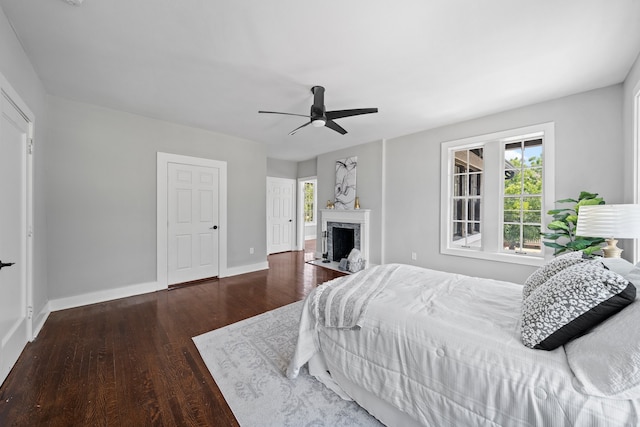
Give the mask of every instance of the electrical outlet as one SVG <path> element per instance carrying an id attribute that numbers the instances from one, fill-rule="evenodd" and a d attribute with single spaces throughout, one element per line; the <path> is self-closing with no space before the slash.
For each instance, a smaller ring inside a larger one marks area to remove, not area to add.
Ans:
<path id="1" fill-rule="evenodd" d="M 254 248 L 252 247 L 249 248 L 249 253 L 252 254 L 254 254 Z"/>
<path id="2" fill-rule="evenodd" d="M 411 259 L 415 261 L 417 260 L 417 254 L 416 252 L 412 252 L 411 255 Z"/>

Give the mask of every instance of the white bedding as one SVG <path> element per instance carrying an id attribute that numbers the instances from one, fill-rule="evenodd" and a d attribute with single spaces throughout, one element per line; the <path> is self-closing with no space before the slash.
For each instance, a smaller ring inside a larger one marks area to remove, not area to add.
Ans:
<path id="1" fill-rule="evenodd" d="M 302 366 L 311 360 L 310 373 L 345 398 L 351 397 L 344 389 L 353 389 L 354 384 L 422 424 L 430 426 L 640 426 L 640 401 L 607 399 L 584 394 L 569 367 L 563 346 L 550 352 L 526 348 L 521 342 L 519 322 L 523 287 L 513 283 L 477 278 L 408 266 L 396 266 L 388 283 L 371 301 L 354 329 L 337 329 L 317 324 L 310 309 L 313 292 L 305 301 L 296 350 L 286 374 L 293 379 Z M 385 423 L 393 424 L 393 420 L 371 405 L 352 397 Z M 377 266 L 380 273 L 395 266 Z"/>

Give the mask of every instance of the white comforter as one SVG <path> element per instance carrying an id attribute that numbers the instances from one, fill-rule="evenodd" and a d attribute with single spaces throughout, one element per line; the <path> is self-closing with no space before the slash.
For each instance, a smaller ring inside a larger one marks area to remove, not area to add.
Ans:
<path id="1" fill-rule="evenodd" d="M 347 381 L 378 397 L 399 411 L 426 426 L 640 426 L 640 402 L 636 400 L 613 400 L 586 395 L 570 370 L 563 347 L 550 352 L 528 349 L 521 343 L 519 323 L 522 293 L 521 286 L 511 283 L 465 276 L 408 266 L 374 266 L 381 275 L 395 267 L 386 285 L 368 303 L 366 310 L 357 322 L 357 327 L 349 329 L 326 327 L 317 322 L 310 307 L 318 288 L 305 300 L 296 350 L 286 374 L 293 379 L 302 366 L 312 359 L 318 368 L 310 370 L 317 378 L 345 398 L 350 398 L 340 383 Z M 359 402 L 377 417 L 377 410 Z"/>

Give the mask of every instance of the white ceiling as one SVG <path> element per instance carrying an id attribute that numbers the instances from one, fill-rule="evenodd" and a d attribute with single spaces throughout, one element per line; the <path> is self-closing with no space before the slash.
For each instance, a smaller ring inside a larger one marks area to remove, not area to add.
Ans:
<path id="1" fill-rule="evenodd" d="M 78 8 L 60 0 L 0 0 L 2 6 L 49 93 L 62 97 L 224 133 L 264 143 L 269 157 L 302 161 L 322 153 L 384 138 L 391 138 L 508 109 L 622 82 L 640 51 L 640 0 L 407 0 L 326 0 L 319 2 L 296 0 L 86 0 Z M 337 120 L 349 133 L 343 136 L 326 128 L 307 127 L 291 137 L 287 133 L 305 122 L 302 117 L 257 114 L 259 109 L 308 114 L 313 98 L 310 87 L 324 85 L 326 110 L 378 107 L 380 113 Z"/>

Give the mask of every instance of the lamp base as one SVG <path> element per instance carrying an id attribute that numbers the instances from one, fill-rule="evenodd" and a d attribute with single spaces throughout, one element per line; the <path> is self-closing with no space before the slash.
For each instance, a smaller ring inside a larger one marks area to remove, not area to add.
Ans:
<path id="1" fill-rule="evenodd" d="M 609 245 L 603 248 L 602 249 L 605 258 L 620 258 L 623 251 L 623 249 L 618 248 L 617 245 L 618 240 L 614 239 L 606 239 L 607 245 Z"/>

